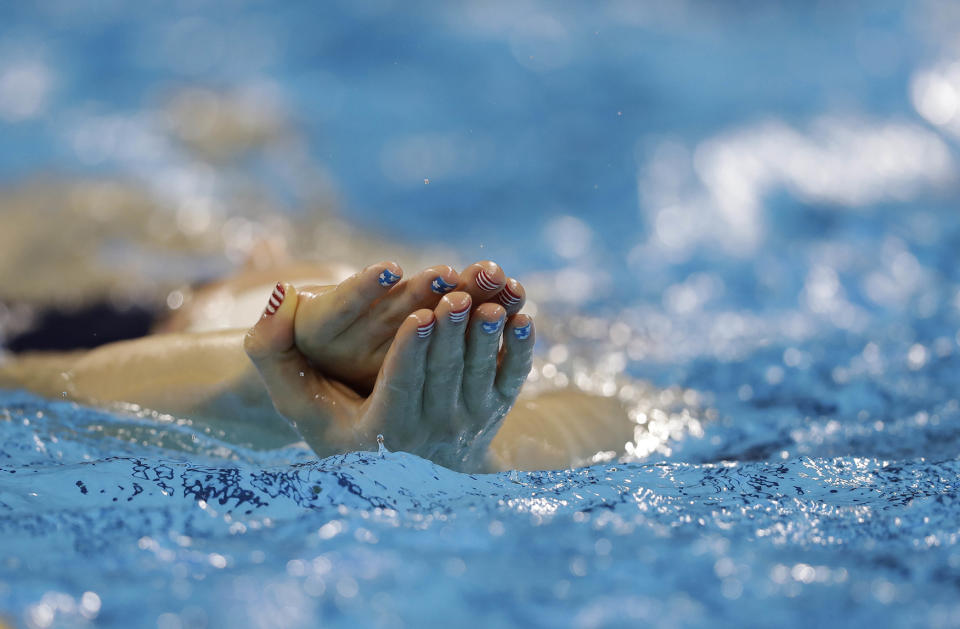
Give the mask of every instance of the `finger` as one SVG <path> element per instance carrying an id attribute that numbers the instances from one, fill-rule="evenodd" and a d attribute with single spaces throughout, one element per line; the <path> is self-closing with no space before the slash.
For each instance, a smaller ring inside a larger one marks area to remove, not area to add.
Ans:
<path id="1" fill-rule="evenodd" d="M 298 304 L 297 290 L 290 284 L 281 282 L 277 284 L 270 296 L 266 308 L 258 321 L 244 336 L 244 350 L 257 369 L 278 412 L 289 419 L 302 412 L 312 396 L 308 394 L 310 385 L 305 376 L 308 371 L 307 363 L 294 344 L 293 323 Z"/>
<path id="2" fill-rule="evenodd" d="M 244 348 L 248 355 L 255 361 L 262 356 L 269 356 L 292 348 L 294 344 L 293 323 L 298 305 L 299 297 L 295 288 L 290 284 L 278 281 L 269 297 L 264 310 L 256 324 L 247 333 L 244 340 Z"/>
<path id="3" fill-rule="evenodd" d="M 398 283 L 402 276 L 402 270 L 395 262 L 382 262 L 370 266 L 353 275 L 331 289 L 326 289 L 321 292 L 312 292 L 302 291 L 298 313 L 310 320 L 323 320 L 323 326 L 308 326 L 309 339 L 297 339 L 315 345 L 332 339 L 354 323 L 362 314 L 366 313 L 377 299 L 385 297 L 389 289 Z"/>
<path id="4" fill-rule="evenodd" d="M 412 312 L 418 309 L 434 309 L 442 296 L 454 289 L 460 279 L 457 273 L 451 266 L 441 265 L 428 268 L 416 274 L 398 285 L 372 307 L 367 315 L 367 324 L 365 333 L 384 336 L 384 342 L 392 339 L 401 321 Z"/>
<path id="5" fill-rule="evenodd" d="M 501 291 L 505 284 L 506 277 L 502 269 L 493 261 L 482 261 L 473 264 L 466 268 L 460 275 L 460 282 L 457 289 L 469 293 L 473 299 L 474 304 L 482 304 Z"/>
<path id="6" fill-rule="evenodd" d="M 525 290 L 520 282 L 513 278 L 507 278 L 503 289 L 494 297 L 506 310 L 508 318 L 509 317 L 519 312 L 522 308 L 525 302 Z"/>
<path id="7" fill-rule="evenodd" d="M 503 347 L 500 354 L 500 362 L 494 386 L 496 390 L 507 404 L 513 404 L 531 370 L 535 337 L 532 317 L 525 314 L 519 314 L 509 318 L 505 327 Z"/>
<path id="8" fill-rule="evenodd" d="M 476 308 L 471 319 L 467 333 L 462 384 L 464 401 L 469 411 L 478 412 L 488 406 L 493 400 L 493 385 L 496 372 L 500 337 L 505 317 L 505 309 L 497 304 L 485 303 Z"/>
<path id="9" fill-rule="evenodd" d="M 400 326 L 386 356 L 369 401 L 368 423 L 388 426 L 390 431 L 400 434 L 400 442 L 409 444 L 416 433 L 429 434 L 427 430 L 418 431 L 418 424 L 422 414 L 423 387 L 425 379 L 425 365 L 432 334 L 436 324 L 434 311 L 421 309 L 408 316 Z"/>
<path id="10" fill-rule="evenodd" d="M 451 291 L 458 283 L 459 277 L 456 271 L 447 264 L 428 268 L 418 273 L 392 290 L 386 297 L 381 300 L 360 320 L 362 324 L 355 330 L 348 331 L 342 338 L 347 341 L 359 344 L 364 343 L 376 347 L 370 353 L 369 359 L 373 362 L 381 362 L 394 339 L 398 326 L 408 314 L 417 309 L 435 308 L 443 294 Z M 361 339 L 359 335 L 367 335 L 367 339 Z"/>
<path id="11" fill-rule="evenodd" d="M 461 394 L 461 383 L 464 367 L 465 332 L 472 304 L 470 296 L 462 292 L 454 292 L 442 298 L 435 311 L 437 325 L 435 335 L 430 345 L 426 366 L 426 379 L 424 389 L 424 415 L 428 417 L 450 417 Z"/>

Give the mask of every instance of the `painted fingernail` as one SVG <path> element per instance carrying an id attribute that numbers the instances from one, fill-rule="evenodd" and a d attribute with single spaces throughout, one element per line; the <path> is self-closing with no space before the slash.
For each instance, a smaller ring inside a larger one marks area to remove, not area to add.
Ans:
<path id="1" fill-rule="evenodd" d="M 389 287 L 394 285 L 399 281 L 401 276 L 392 272 L 388 269 L 384 269 L 378 276 L 378 283 L 383 287 Z"/>
<path id="2" fill-rule="evenodd" d="M 488 291 L 496 290 L 499 286 L 487 272 L 483 269 L 481 269 L 476 276 L 476 283 L 481 290 Z"/>
<path id="3" fill-rule="evenodd" d="M 520 340 L 525 340 L 529 338 L 531 331 L 532 323 L 527 323 L 526 325 L 513 328 L 513 332 L 516 338 Z"/>
<path id="4" fill-rule="evenodd" d="M 417 327 L 417 336 L 420 338 L 426 338 L 430 336 L 435 326 L 436 320 L 432 319 L 429 324 L 423 324 Z"/>
<path id="5" fill-rule="evenodd" d="M 462 322 L 468 317 L 471 308 L 471 304 L 467 303 L 462 309 L 458 310 L 451 310 L 449 314 L 449 320 L 453 323 L 457 324 Z"/>
<path id="6" fill-rule="evenodd" d="M 499 293 L 498 300 L 504 307 L 509 308 L 518 304 L 521 302 L 522 298 L 519 294 L 512 290 L 509 281 L 505 286 L 503 290 Z"/>
<path id="7" fill-rule="evenodd" d="M 442 277 L 438 276 L 431 283 L 431 289 L 434 293 L 441 294 L 445 294 L 449 292 L 455 288 L 457 284 L 452 284 L 445 281 Z"/>
<path id="8" fill-rule="evenodd" d="M 490 334 L 494 334 L 499 331 L 504 320 L 505 319 L 501 318 L 493 322 L 483 321 L 481 325 L 484 332 Z"/>
<path id="9" fill-rule="evenodd" d="M 283 302 L 285 295 L 285 290 L 282 284 L 278 282 L 269 299 L 265 311 L 266 315 L 274 315 Z"/>

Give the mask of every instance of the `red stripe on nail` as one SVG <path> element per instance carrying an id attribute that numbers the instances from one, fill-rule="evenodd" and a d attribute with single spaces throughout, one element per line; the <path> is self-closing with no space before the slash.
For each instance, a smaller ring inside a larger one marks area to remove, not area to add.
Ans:
<path id="1" fill-rule="evenodd" d="M 428 324 L 418 326 L 417 331 L 417 336 L 420 338 L 425 338 L 429 336 L 432 332 L 434 328 L 436 320 L 434 319 Z"/>
<path id="2" fill-rule="evenodd" d="M 485 270 L 481 269 L 478 273 L 476 279 L 477 284 L 483 291 L 491 291 L 497 289 L 498 285 Z"/>
<path id="3" fill-rule="evenodd" d="M 521 302 L 522 297 L 511 289 L 509 284 L 507 284 L 499 295 L 498 299 L 501 304 L 507 307 L 511 307 Z"/>
<path id="4" fill-rule="evenodd" d="M 271 295 L 268 300 L 268 303 L 264 312 L 268 315 L 274 315 L 281 305 L 285 297 L 285 289 L 282 284 L 278 282 Z"/>
<path id="5" fill-rule="evenodd" d="M 459 323 L 465 320 L 469 314 L 471 308 L 469 303 L 465 307 L 460 310 L 451 310 L 449 314 L 449 318 L 451 322 L 455 323 Z"/>

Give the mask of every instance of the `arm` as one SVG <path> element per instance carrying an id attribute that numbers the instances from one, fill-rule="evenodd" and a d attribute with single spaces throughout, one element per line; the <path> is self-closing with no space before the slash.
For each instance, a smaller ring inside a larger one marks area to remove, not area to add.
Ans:
<path id="1" fill-rule="evenodd" d="M 164 334 L 108 344 L 90 351 L 67 354 L 37 354 L 18 357 L 0 369 L 0 386 L 8 388 L 24 388 L 51 398 L 66 398 L 83 403 L 107 406 L 118 403 L 132 403 L 148 409 L 182 418 L 196 419 L 222 430 L 232 438 L 266 447 L 273 447 L 297 440 L 297 436 L 276 412 L 255 370 L 243 350 L 244 330 L 230 330 L 217 332 Z"/>
<path id="2" fill-rule="evenodd" d="M 52 398 L 68 397 L 79 402 L 104 405 L 121 402 L 132 403 L 159 412 L 203 421 L 227 432 L 232 439 L 247 442 L 262 448 L 276 447 L 299 438 L 277 412 L 257 372 L 243 348 L 246 331 L 232 330 L 215 332 L 165 334 L 109 344 L 86 353 L 23 356 L 0 368 L 0 387 L 24 388 Z M 491 444 L 489 464 L 496 469 L 547 469 L 564 467 L 587 459 L 599 450 L 621 451 L 624 442 L 633 439 L 633 424 L 626 419 L 624 409 L 614 400 L 572 391 L 560 391 L 518 400 Z M 311 443 L 321 456 L 331 452 L 322 438 Z"/>
<path id="3" fill-rule="evenodd" d="M 75 360 L 65 372 L 66 392 L 70 398 L 88 403 L 132 402 L 158 411 L 185 416 L 201 414 L 241 400 L 259 411 L 272 407 L 259 384 L 257 376 L 242 349 L 243 331 L 229 330 L 213 332 L 165 334 L 109 344 L 93 350 Z"/>

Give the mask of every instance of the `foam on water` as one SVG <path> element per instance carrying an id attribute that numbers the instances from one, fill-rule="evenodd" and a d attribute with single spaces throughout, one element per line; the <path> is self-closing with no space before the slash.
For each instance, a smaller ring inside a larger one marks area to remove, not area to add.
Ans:
<path id="1" fill-rule="evenodd" d="M 0 605 L 27 626 L 249 626 L 266 627 L 439 626 L 465 619 L 475 626 L 617 626 L 640 621 L 654 626 L 699 625 L 722 626 L 834 624 L 841 609 L 845 624 L 955 626 L 960 622 L 958 526 L 960 463 L 955 460 L 795 457 L 780 461 L 703 463 L 613 463 L 572 470 L 482 475 L 460 474 L 405 453 L 357 452 L 313 462 L 300 448 L 262 453 L 230 449 L 192 428 L 187 451 L 157 447 L 154 441 L 97 435 L 96 427 L 145 422 L 5 392 L 0 437 L 0 530 L 5 553 L 0 568 Z"/>

